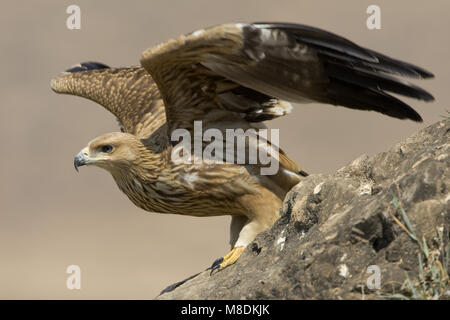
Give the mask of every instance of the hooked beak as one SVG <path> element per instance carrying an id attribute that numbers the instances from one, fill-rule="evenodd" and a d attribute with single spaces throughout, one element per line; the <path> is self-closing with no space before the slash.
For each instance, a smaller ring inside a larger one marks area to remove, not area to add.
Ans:
<path id="1" fill-rule="evenodd" d="M 90 157 L 89 159 L 87 149 L 83 149 L 75 156 L 74 161 L 74 166 L 76 171 L 78 172 L 78 167 L 83 166 L 89 163 L 90 161 Z"/>

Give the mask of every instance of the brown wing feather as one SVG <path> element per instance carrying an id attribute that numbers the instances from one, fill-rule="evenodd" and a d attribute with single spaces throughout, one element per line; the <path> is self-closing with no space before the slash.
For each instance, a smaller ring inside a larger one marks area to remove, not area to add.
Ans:
<path id="1" fill-rule="evenodd" d="M 343 106 L 355 109 L 376 111 L 392 117 L 421 121 L 420 115 L 405 103 L 386 92 L 390 92 L 426 101 L 433 101 L 432 95 L 417 86 L 387 74 L 429 79 L 433 75 L 424 69 L 405 62 L 393 59 L 371 50 L 363 48 L 344 38 L 326 31 L 303 25 L 280 23 L 255 23 L 253 24 L 226 24 L 195 32 L 167 42 L 144 52 L 141 58 L 141 63 L 155 79 L 165 100 L 169 118 L 173 118 L 173 125 L 185 126 L 188 120 L 194 119 L 213 107 L 217 109 L 221 105 L 210 103 L 215 97 L 213 88 L 217 77 L 221 76 L 228 80 L 271 97 L 294 102 L 306 102 L 313 101 Z M 178 121 L 181 114 L 184 121 Z"/>
<path id="2" fill-rule="evenodd" d="M 147 50 L 142 54 L 141 61 L 144 68 L 151 74 L 158 86 L 165 102 L 169 128 L 189 128 L 194 119 L 209 120 L 205 116 L 214 109 L 234 111 L 227 103 L 217 103 L 220 99 L 217 89 L 224 80 L 265 96 L 276 100 L 289 98 L 295 101 L 305 101 L 307 95 L 318 95 L 323 94 L 323 86 L 326 81 L 321 72 L 321 65 L 314 51 L 306 50 L 298 52 L 300 46 L 290 39 L 280 40 L 274 45 L 264 43 L 264 49 L 258 44 L 252 45 L 252 35 L 244 34 L 244 28 L 238 24 L 227 24 L 199 31 L 183 36 Z M 296 74 L 287 74 L 285 65 L 290 63 L 287 56 L 282 59 L 270 58 L 269 53 L 275 55 L 275 50 L 280 54 L 297 56 L 296 64 L 289 67 L 303 74 L 308 73 L 308 78 L 300 77 Z M 248 114 L 255 114 L 250 104 L 241 104 L 242 112 Z M 262 117 L 258 121 L 271 119 Z M 280 110 L 280 115 L 287 113 Z M 267 42 L 273 41 L 268 38 Z M 236 98 L 232 96 L 229 100 Z M 250 122 L 252 117 L 248 116 Z"/>
<path id="3" fill-rule="evenodd" d="M 206 126 L 220 118 L 228 118 L 227 120 L 237 122 L 242 118 L 247 122 L 259 122 L 287 114 L 291 108 L 290 104 L 254 89 L 251 85 L 244 85 L 235 79 L 229 79 L 205 66 L 208 62 L 214 61 L 214 57 L 224 57 L 230 62 L 247 62 L 248 58 L 241 55 L 242 41 L 242 30 L 234 24 L 228 24 L 193 33 L 167 42 L 144 52 L 141 58 L 142 65 L 152 75 L 160 90 L 166 106 L 166 113 L 170 132 L 174 129 L 181 128 L 192 129 L 193 120 L 202 120 Z"/>
<path id="4" fill-rule="evenodd" d="M 92 69 L 80 67 L 94 63 L 84 63 L 63 73 L 51 81 L 51 87 L 55 92 L 74 95 L 86 98 L 94 101 L 98 103 L 115 115 L 126 132 L 130 133 L 143 138 L 147 137 L 165 123 L 164 105 L 159 93 L 158 89 L 150 75 L 141 67 L 119 68 L 109 68 L 107 67 Z"/>

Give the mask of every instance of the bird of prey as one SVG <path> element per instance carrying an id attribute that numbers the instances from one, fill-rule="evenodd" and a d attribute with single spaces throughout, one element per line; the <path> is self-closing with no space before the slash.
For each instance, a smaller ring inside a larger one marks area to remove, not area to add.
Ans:
<path id="1" fill-rule="evenodd" d="M 270 227 L 279 216 L 279 210 L 286 193 L 308 175 L 281 150 L 277 148 L 278 170 L 272 175 L 262 175 L 259 169 L 265 164 L 231 161 L 222 153 L 223 161 L 182 163 L 172 161 L 171 157 L 179 142 L 170 139 L 176 130 L 182 129 L 194 135 L 195 121 L 202 121 L 202 130 L 215 129 L 224 134 L 227 129 L 262 129 L 265 121 L 288 114 L 292 108 L 290 102 L 316 102 L 362 110 L 375 111 L 395 118 L 422 121 L 420 115 L 412 108 L 387 92 L 430 102 L 434 99 L 428 92 L 398 77 L 431 78 L 433 74 L 421 68 L 362 47 L 338 35 L 310 26 L 285 23 L 237 23 L 220 25 L 189 33 L 146 50 L 141 57 L 141 66 L 114 68 L 95 62 L 82 63 L 66 71 L 51 81 L 51 87 L 55 92 L 80 96 L 97 102 L 117 117 L 122 132 L 109 133 L 94 139 L 76 155 L 74 162 L 75 168 L 85 165 L 93 165 L 108 170 L 119 187 L 136 206 L 150 212 L 188 215 L 200 217 L 226 215 L 231 215 L 230 236 L 231 252 L 213 262 L 212 271 L 220 270 L 234 263 L 257 234 Z M 246 139 L 246 146 L 259 143 Z M 202 141 L 201 149 L 208 145 Z M 183 149 L 188 154 L 193 149 Z"/>

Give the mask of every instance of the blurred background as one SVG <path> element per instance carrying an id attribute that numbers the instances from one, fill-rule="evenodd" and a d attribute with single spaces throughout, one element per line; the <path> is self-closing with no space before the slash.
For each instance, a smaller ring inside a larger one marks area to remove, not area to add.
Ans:
<path id="1" fill-rule="evenodd" d="M 382 151 L 428 125 L 441 119 L 449 107 L 450 5 L 449 0 L 419 1 L 367 1 L 363 0 L 331 1 L 308 0 L 284 1 L 267 0 L 113 1 L 43 1 L 3 0 L 0 12 L 1 61 L 0 88 L 0 299 L 92 299 L 146 299 L 155 297 L 166 286 L 202 270 L 228 251 L 228 231 L 229 217 L 201 218 L 152 214 L 135 207 L 119 190 L 109 174 L 97 168 L 82 168 L 77 175 L 73 167 L 73 156 L 92 139 L 104 133 L 118 130 L 114 117 L 94 103 L 77 97 L 57 95 L 50 90 L 50 79 L 74 64 L 84 61 L 98 61 L 113 66 L 137 65 L 142 51 L 168 39 L 201 28 L 227 22 L 280 21 L 307 24 L 335 32 L 361 45 L 426 68 L 436 75 L 436 79 L 415 82 L 432 93 L 438 101 L 428 104 L 406 99 L 424 118 L 423 124 L 393 119 L 370 112 L 354 111 L 326 105 L 298 105 L 291 115 L 267 124 L 272 128 L 280 128 L 280 146 L 309 173 L 330 173 L 350 162 L 363 153 L 374 154 Z M 368 30 L 366 26 L 366 8 L 374 3 L 381 7 L 381 30 Z M 81 30 L 68 30 L 66 26 L 66 7 L 76 3 L 81 9 Z M 81 290 L 66 289 L 66 268 L 73 264 L 81 267 Z"/>

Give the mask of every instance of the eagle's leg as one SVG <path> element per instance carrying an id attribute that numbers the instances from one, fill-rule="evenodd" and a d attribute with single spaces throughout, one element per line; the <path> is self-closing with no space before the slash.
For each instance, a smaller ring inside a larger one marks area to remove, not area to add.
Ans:
<path id="1" fill-rule="evenodd" d="M 246 247 L 256 236 L 259 233 L 268 227 L 268 226 L 258 220 L 251 220 L 244 216 L 233 216 L 232 221 L 230 227 L 230 243 L 232 246 L 232 250 L 227 254 L 225 256 L 215 260 L 211 267 L 211 274 L 213 274 L 215 270 L 219 271 L 235 263 L 238 259 Z"/>
<path id="2" fill-rule="evenodd" d="M 249 220 L 246 216 L 240 215 L 236 215 L 231 217 L 230 230 L 230 238 L 229 242 L 231 247 L 231 249 L 233 249 L 239 237 L 241 231 L 245 225 Z"/>
<path id="3" fill-rule="evenodd" d="M 264 187 L 260 186 L 258 193 L 250 194 L 246 195 L 240 199 L 242 204 L 247 210 L 245 216 L 241 215 L 233 216 L 230 227 L 230 243 L 233 247 L 231 251 L 222 258 L 216 260 L 211 267 L 211 274 L 216 270 L 221 270 L 231 265 L 236 262 L 244 250 L 246 246 L 252 242 L 258 234 L 272 226 L 279 216 L 279 210 L 283 201 L 272 192 Z"/>
<path id="4" fill-rule="evenodd" d="M 223 257 L 220 258 L 215 261 L 211 267 L 211 271 L 210 274 L 213 274 L 215 270 L 219 271 L 235 263 L 238 259 L 244 250 L 246 246 L 238 246 L 233 248 L 230 252 Z"/>

